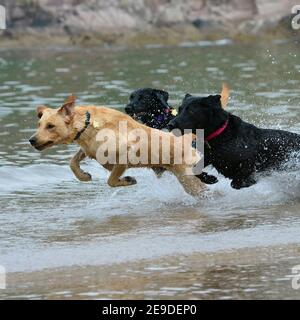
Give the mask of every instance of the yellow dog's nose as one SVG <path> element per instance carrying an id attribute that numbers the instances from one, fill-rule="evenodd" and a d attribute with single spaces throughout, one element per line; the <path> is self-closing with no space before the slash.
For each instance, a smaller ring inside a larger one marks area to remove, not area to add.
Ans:
<path id="1" fill-rule="evenodd" d="M 37 142 L 37 140 L 35 136 L 32 136 L 29 140 L 30 144 L 33 146 L 35 146 Z"/>

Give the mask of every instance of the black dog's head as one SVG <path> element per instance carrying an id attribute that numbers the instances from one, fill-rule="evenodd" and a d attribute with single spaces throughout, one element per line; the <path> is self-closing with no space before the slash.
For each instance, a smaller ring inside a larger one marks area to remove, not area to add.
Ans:
<path id="1" fill-rule="evenodd" d="M 161 90 L 149 88 L 143 88 L 137 90 L 133 92 L 130 96 L 129 102 L 125 108 L 125 112 L 134 118 L 141 121 L 145 124 L 151 127 L 160 128 L 164 127 L 171 119 L 170 119 L 165 123 L 164 116 L 161 122 L 159 117 L 163 115 L 167 115 L 167 119 L 169 113 L 172 108 L 168 105 L 168 100 L 169 96 L 168 92 Z"/>
<path id="2" fill-rule="evenodd" d="M 126 113 L 130 115 L 134 115 L 138 116 L 142 114 L 148 113 L 152 113 L 157 114 L 164 110 L 169 108 L 168 102 L 169 96 L 168 92 L 161 90 L 149 88 L 144 88 L 136 90 L 130 96 L 129 102 L 125 108 Z"/>
<path id="3" fill-rule="evenodd" d="M 192 129 L 193 133 L 196 133 L 196 129 L 204 129 L 207 135 L 217 127 L 221 125 L 226 121 L 228 117 L 228 113 L 222 108 L 221 95 L 211 95 L 207 97 L 197 97 L 187 94 L 183 100 L 181 105 L 179 108 L 179 113 L 174 119 L 169 122 L 168 127 L 169 130 L 178 129 L 183 133 L 184 129 Z"/>

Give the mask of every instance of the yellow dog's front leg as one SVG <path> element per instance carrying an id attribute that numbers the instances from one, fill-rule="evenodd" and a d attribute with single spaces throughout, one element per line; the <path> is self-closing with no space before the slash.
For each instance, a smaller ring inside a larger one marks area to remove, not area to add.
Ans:
<path id="1" fill-rule="evenodd" d="M 200 179 L 193 175 L 187 175 L 186 172 L 186 168 L 183 166 L 175 166 L 169 170 L 172 171 L 187 193 L 193 196 L 198 196 L 205 190 L 205 186 L 201 181 Z"/>
<path id="2" fill-rule="evenodd" d="M 70 165 L 70 167 L 74 174 L 78 179 L 78 180 L 87 182 L 92 180 L 92 176 L 88 173 L 83 171 L 80 167 L 80 162 L 87 157 L 85 153 L 81 148 L 74 156 L 71 160 Z"/>
<path id="3" fill-rule="evenodd" d="M 128 176 L 121 178 L 120 178 L 127 168 L 126 165 L 123 165 L 115 164 L 111 172 L 110 176 L 108 180 L 108 185 L 112 187 L 128 186 L 133 185 L 137 183 L 135 178 Z"/>

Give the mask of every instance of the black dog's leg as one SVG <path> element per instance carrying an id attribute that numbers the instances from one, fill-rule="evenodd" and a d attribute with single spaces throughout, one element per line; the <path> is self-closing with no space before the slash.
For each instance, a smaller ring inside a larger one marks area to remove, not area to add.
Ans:
<path id="1" fill-rule="evenodd" d="M 196 175 L 196 177 L 200 179 L 203 183 L 208 184 L 214 184 L 218 182 L 218 179 L 216 177 L 205 172 L 203 172 L 199 175 Z"/>
<path id="2" fill-rule="evenodd" d="M 218 182 L 218 179 L 216 177 L 205 172 L 202 172 L 200 175 L 196 175 L 196 177 L 200 179 L 203 183 L 208 184 L 214 184 Z M 205 151 L 204 163 L 204 167 L 206 167 L 211 164 L 210 156 L 208 150 L 207 152 Z"/>
<path id="3" fill-rule="evenodd" d="M 256 184 L 257 181 L 251 176 L 249 176 L 245 178 L 237 178 L 232 180 L 231 185 L 232 188 L 237 189 L 246 188 L 251 186 L 255 184 Z"/>
<path id="4" fill-rule="evenodd" d="M 157 178 L 161 178 L 163 174 L 166 170 L 167 169 L 161 168 L 157 167 L 159 168 L 152 168 L 155 173 L 157 177 Z"/>

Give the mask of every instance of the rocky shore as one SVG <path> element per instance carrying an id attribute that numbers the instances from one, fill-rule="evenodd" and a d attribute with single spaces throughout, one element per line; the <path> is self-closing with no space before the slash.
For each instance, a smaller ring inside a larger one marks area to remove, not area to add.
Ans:
<path id="1" fill-rule="evenodd" d="M 287 37 L 295 35 L 290 26 L 291 16 L 291 9 L 295 2 L 291 0 L 163 0 L 94 0 L 90 1 L 76 0 L 0 0 L 0 4 L 6 7 L 7 29 L 1 32 L 0 45 L 4 46 L 15 43 L 25 45 L 35 43 L 88 44 L 98 44 L 143 45 L 151 43 L 176 44 L 180 42 L 219 39 L 224 37 L 245 40 L 258 37 L 275 36 Z"/>

